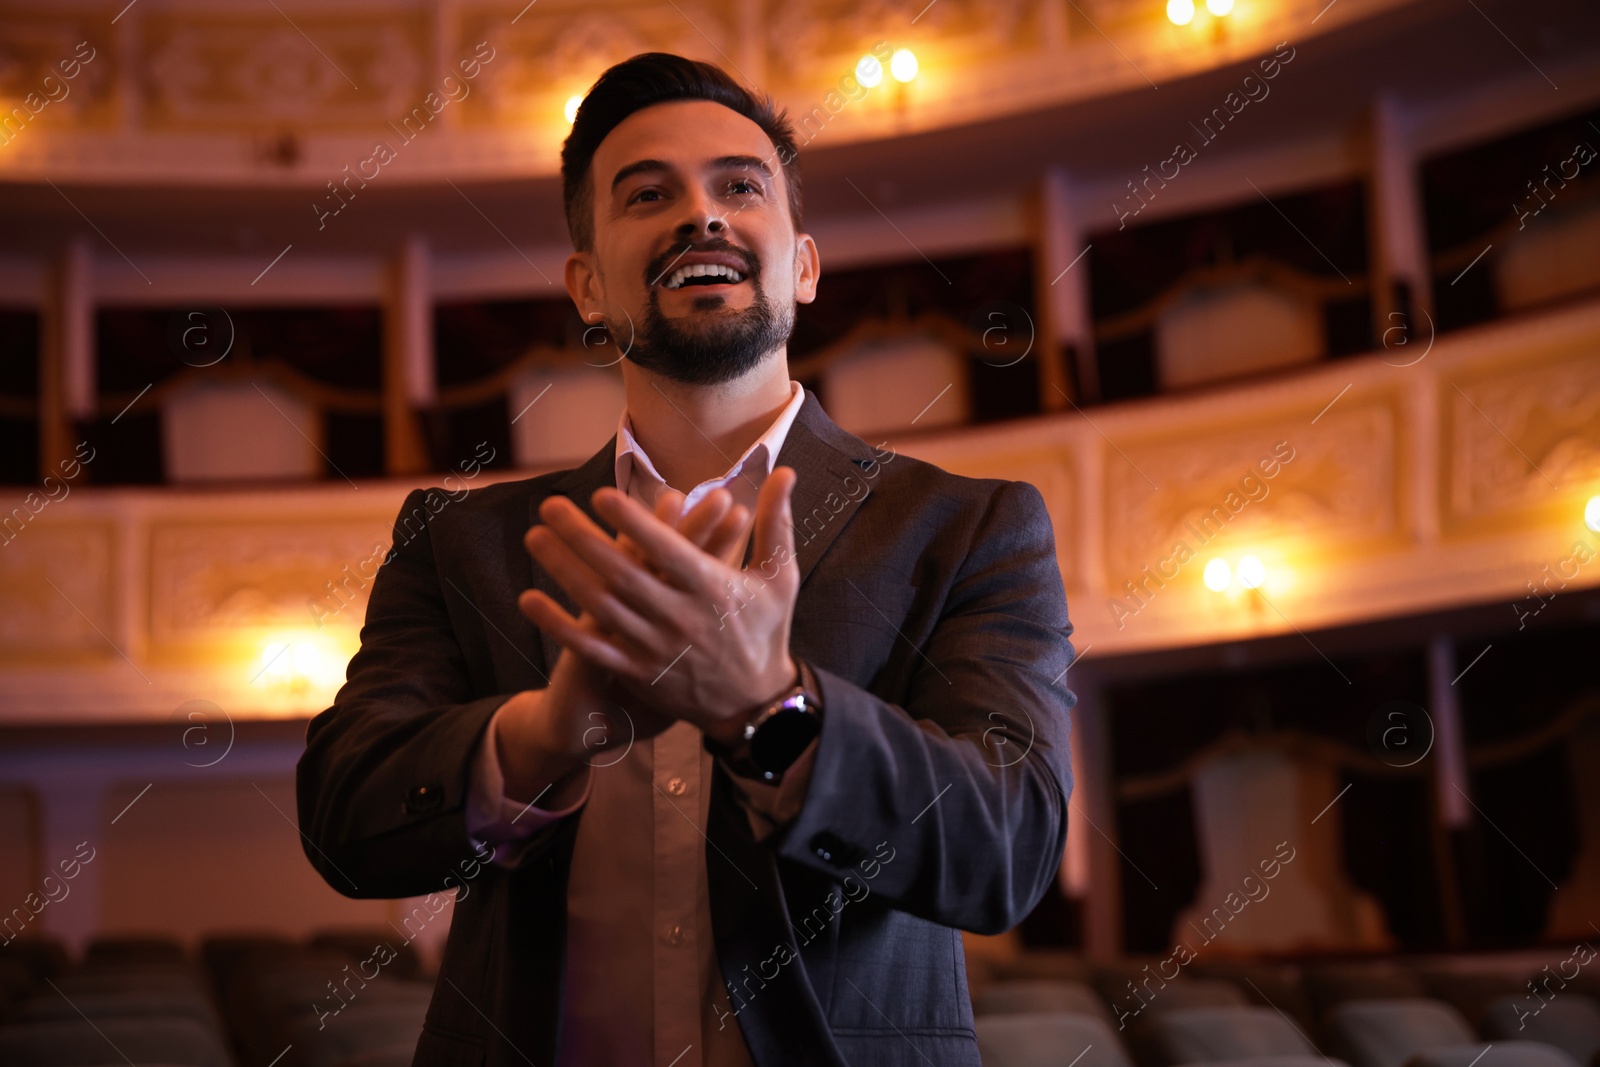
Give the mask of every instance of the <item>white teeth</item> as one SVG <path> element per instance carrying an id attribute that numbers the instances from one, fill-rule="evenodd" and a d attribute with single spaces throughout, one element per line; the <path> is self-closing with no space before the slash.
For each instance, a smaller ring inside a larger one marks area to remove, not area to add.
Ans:
<path id="1" fill-rule="evenodd" d="M 719 276 L 727 278 L 735 284 L 745 279 L 743 274 L 729 267 L 718 264 L 694 264 L 682 267 L 672 273 L 664 283 L 664 287 L 670 289 L 679 289 L 687 278 L 700 276 Z"/>

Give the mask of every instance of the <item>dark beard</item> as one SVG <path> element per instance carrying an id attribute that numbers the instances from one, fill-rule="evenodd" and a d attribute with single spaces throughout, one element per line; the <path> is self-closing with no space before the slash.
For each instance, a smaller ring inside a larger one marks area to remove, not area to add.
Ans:
<path id="1" fill-rule="evenodd" d="M 791 304 L 781 312 L 775 310 L 761 283 L 759 268 L 753 266 L 746 276 L 753 288 L 752 306 L 740 312 L 725 311 L 693 320 L 695 324 L 686 328 L 686 320 L 670 320 L 661 313 L 658 286 L 651 285 L 644 317 L 626 357 L 636 365 L 685 385 L 714 385 L 738 379 L 762 362 L 769 353 L 787 342 L 794 328 L 795 309 Z M 703 296 L 694 300 L 696 311 L 712 311 L 727 304 L 723 296 Z"/>

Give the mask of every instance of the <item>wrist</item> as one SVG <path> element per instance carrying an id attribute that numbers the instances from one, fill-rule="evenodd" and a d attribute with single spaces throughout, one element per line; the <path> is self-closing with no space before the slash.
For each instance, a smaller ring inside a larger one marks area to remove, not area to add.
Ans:
<path id="1" fill-rule="evenodd" d="M 773 700 L 751 712 L 744 720 L 744 728 L 731 746 L 707 737 L 706 744 L 711 753 L 723 759 L 733 775 L 769 783 L 779 782 L 794 762 L 817 737 L 821 730 L 820 701 L 815 675 L 804 662 L 791 660 L 795 665 L 795 683 Z"/>
<path id="2" fill-rule="evenodd" d="M 737 749 L 743 744 L 746 725 L 764 710 L 783 699 L 804 683 L 805 679 L 798 662 L 791 655 L 785 659 L 786 666 L 785 675 L 789 682 L 767 699 L 745 708 L 727 720 L 706 731 L 707 735 L 725 750 L 730 752 Z"/>
<path id="3" fill-rule="evenodd" d="M 503 773 L 505 796 L 524 801 L 539 796 L 543 790 L 567 777 L 582 765 L 581 738 L 577 739 L 579 747 L 563 744 L 560 732 L 552 729 L 554 716 L 549 705 L 547 689 L 519 693 L 503 706 L 496 720 L 495 742 L 497 756 Z"/>

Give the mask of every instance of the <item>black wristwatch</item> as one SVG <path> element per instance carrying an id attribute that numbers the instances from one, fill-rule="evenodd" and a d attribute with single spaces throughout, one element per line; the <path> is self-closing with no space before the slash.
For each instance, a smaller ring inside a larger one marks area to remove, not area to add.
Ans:
<path id="1" fill-rule="evenodd" d="M 745 724 L 741 739 L 731 752 L 708 740 L 714 751 L 724 755 L 732 772 L 740 776 L 768 783 L 776 783 L 821 732 L 820 702 L 814 677 L 804 661 L 798 661 L 800 681 L 780 698 L 756 711 Z"/>

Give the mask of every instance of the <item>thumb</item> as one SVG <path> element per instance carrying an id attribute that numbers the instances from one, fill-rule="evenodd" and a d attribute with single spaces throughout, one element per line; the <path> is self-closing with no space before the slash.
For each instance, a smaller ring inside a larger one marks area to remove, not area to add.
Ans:
<path id="1" fill-rule="evenodd" d="M 794 562 L 794 535 L 792 509 L 792 492 L 798 476 L 792 467 L 777 467 L 762 486 L 757 500 L 751 564 L 764 578 Z"/>

